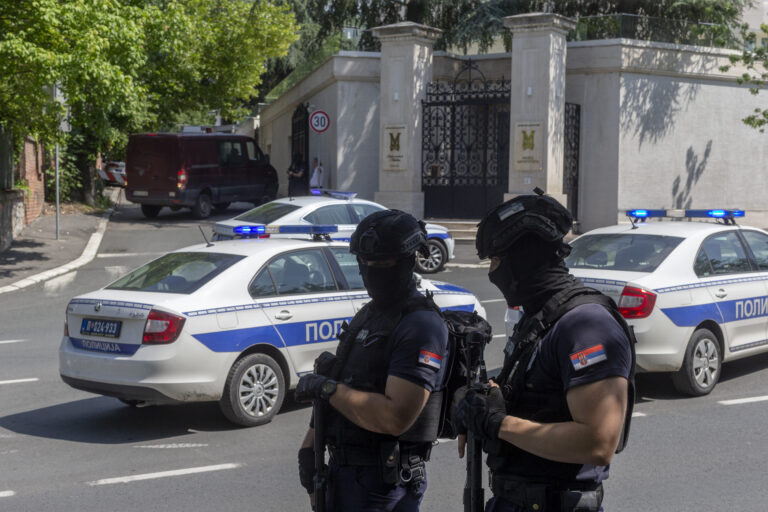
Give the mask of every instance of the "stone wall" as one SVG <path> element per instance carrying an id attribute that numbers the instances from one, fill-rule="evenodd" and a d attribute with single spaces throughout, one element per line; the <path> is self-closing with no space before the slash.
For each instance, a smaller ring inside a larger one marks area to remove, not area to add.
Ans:
<path id="1" fill-rule="evenodd" d="M 20 212 L 23 217 L 24 205 L 24 200 L 23 193 L 18 190 L 12 190 L 4 191 L 0 190 L 0 252 L 4 251 L 10 248 L 13 238 L 20 233 L 19 224 L 23 227 L 23 219 L 18 219 Z"/>

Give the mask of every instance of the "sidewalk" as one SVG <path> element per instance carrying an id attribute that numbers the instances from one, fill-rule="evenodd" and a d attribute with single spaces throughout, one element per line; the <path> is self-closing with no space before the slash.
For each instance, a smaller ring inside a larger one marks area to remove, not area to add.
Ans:
<path id="1" fill-rule="evenodd" d="M 43 281 L 70 271 L 88 262 L 94 257 L 97 250 L 111 210 L 85 213 L 74 208 L 70 205 L 62 205 L 59 227 L 60 238 L 56 241 L 56 224 L 55 205 L 46 204 L 45 213 L 25 227 L 21 236 L 14 240 L 9 250 L 0 253 L 0 295 Z M 113 202 L 117 200 L 119 189 L 114 189 L 109 193 Z"/>

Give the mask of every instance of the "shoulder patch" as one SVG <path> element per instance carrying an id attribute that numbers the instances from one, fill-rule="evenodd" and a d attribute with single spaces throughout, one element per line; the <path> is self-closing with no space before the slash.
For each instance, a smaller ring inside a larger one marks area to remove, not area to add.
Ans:
<path id="1" fill-rule="evenodd" d="M 574 368 L 577 371 L 599 362 L 607 360 L 606 353 L 602 344 L 598 344 L 581 351 L 571 354 L 570 358 Z"/>
<path id="2" fill-rule="evenodd" d="M 442 365 L 442 357 L 434 353 L 424 350 L 420 350 L 418 358 L 418 364 L 420 365 L 429 367 L 435 370 L 439 370 Z"/>

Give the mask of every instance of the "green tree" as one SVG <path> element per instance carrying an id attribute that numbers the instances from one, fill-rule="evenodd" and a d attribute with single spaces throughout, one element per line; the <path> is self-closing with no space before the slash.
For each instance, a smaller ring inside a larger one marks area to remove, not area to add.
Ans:
<path id="1" fill-rule="evenodd" d="M 743 25 L 740 30 L 741 35 L 744 42 L 744 49 L 740 55 L 729 56 L 732 65 L 740 64 L 745 70 L 741 76 L 737 79 L 738 83 L 749 85 L 750 94 L 758 95 L 761 90 L 765 88 L 768 78 L 768 48 L 763 44 L 757 44 L 757 34 L 749 30 L 748 25 Z M 760 108 L 755 108 L 754 112 L 741 120 L 745 123 L 763 133 L 768 122 L 768 109 Z M 760 29 L 763 34 L 768 34 L 768 25 L 762 24 Z M 727 72 L 731 66 L 724 66 L 720 69 Z"/>

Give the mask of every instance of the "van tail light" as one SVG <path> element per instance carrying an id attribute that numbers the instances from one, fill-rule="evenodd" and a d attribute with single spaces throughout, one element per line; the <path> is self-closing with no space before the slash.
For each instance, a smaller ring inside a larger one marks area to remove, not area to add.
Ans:
<path id="1" fill-rule="evenodd" d="M 188 179 L 188 177 L 186 169 L 182 168 L 177 173 L 177 188 L 182 191 L 185 187 L 187 183 Z"/>
<path id="2" fill-rule="evenodd" d="M 656 299 L 656 294 L 643 289 L 629 286 L 625 286 L 620 297 L 618 306 L 620 312 L 624 318 L 630 319 L 645 318 L 650 315 L 654 307 Z"/>
<path id="3" fill-rule="evenodd" d="M 142 344 L 166 344 L 174 342 L 180 334 L 185 322 L 185 318 L 158 310 L 152 309 L 149 314 L 145 325 Z"/>

